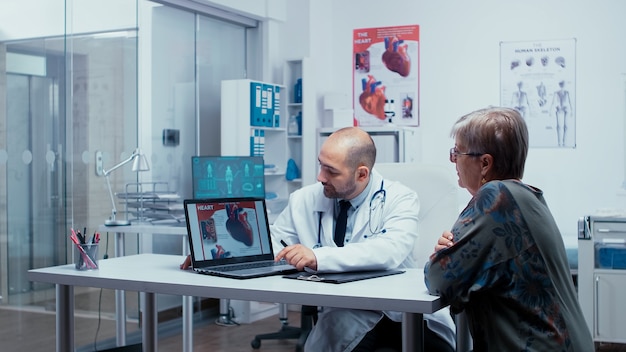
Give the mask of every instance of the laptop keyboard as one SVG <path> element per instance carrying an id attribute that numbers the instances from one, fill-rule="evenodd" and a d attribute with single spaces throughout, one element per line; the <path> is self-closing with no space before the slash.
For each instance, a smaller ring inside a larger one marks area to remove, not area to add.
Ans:
<path id="1" fill-rule="evenodd" d="M 246 263 L 236 264 L 225 266 L 211 268 L 211 270 L 223 272 L 227 272 L 234 271 L 250 269 L 266 267 L 270 267 L 278 265 L 287 265 L 287 261 L 282 260 L 278 262 L 270 261 L 262 262 Z"/>

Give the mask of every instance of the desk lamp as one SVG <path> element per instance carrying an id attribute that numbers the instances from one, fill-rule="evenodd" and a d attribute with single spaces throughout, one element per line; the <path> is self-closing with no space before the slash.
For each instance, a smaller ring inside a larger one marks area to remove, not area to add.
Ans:
<path id="1" fill-rule="evenodd" d="M 120 220 L 116 219 L 116 215 L 117 211 L 116 207 L 113 192 L 110 183 L 109 175 L 114 171 L 119 168 L 133 161 L 132 171 L 137 172 L 142 171 L 146 171 L 150 170 L 150 169 L 145 156 L 138 147 L 131 155 L 129 158 L 121 162 L 107 170 L 103 170 L 103 174 L 106 179 L 109 193 L 112 204 L 112 212 L 110 218 L 103 223 L 107 226 L 125 226 L 130 225 L 130 220 Z"/>

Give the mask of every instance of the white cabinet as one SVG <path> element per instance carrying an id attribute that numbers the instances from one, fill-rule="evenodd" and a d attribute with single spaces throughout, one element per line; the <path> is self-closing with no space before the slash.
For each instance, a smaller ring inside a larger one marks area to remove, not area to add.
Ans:
<path id="1" fill-rule="evenodd" d="M 266 193 L 271 192 L 276 194 L 278 199 L 268 200 L 269 221 L 272 222 L 285 205 L 290 193 L 307 184 L 315 182 L 315 167 L 317 163 L 316 131 L 317 121 L 314 105 L 315 97 L 313 89 L 305 89 L 306 77 L 310 77 L 311 67 L 308 58 L 286 61 L 283 72 L 283 85 L 279 85 L 251 80 L 226 80 L 221 82 L 221 155 L 245 156 L 262 153 L 266 165 L 270 164 L 275 165 L 276 169 L 266 169 L 265 178 Z M 278 312 L 278 304 L 231 300 L 230 304 L 236 320 L 241 323 L 249 323 Z M 254 126 L 257 121 L 251 115 L 255 108 L 263 108 L 257 102 L 261 105 L 268 105 L 267 89 L 257 89 L 263 87 L 273 86 L 274 111 L 271 125 L 261 126 Z M 290 133 L 288 119 L 292 116 L 300 116 L 300 133 Z M 299 176 L 294 178 L 287 176 L 287 163 L 291 158 L 297 165 Z M 298 100 L 295 96 L 295 84 L 301 79 L 301 95 Z M 256 147 L 256 138 L 260 138 Z M 279 95 L 276 95 L 276 87 Z"/>
<path id="2" fill-rule="evenodd" d="M 273 192 L 282 200 L 286 200 L 289 194 L 303 185 L 315 182 L 315 174 L 305 173 L 315 168 L 317 158 L 315 142 L 316 121 L 313 106 L 313 93 L 302 89 L 301 99 L 296 100 L 294 90 L 296 82 L 300 79 L 303 87 L 305 82 L 303 78 L 308 69 L 307 59 L 286 61 L 284 72 L 285 85 L 281 85 L 245 79 L 239 80 L 226 80 L 221 83 L 221 155 L 247 155 L 262 154 L 266 165 L 274 165 L 275 169 L 267 169 L 265 174 L 266 192 Z M 299 131 L 290 134 L 289 123 L 291 117 L 297 118 L 301 121 Z M 261 109 L 265 106 L 272 106 L 274 112 L 256 117 L 252 116 L 256 110 Z M 296 177 L 287 172 L 288 162 L 292 158 L 298 169 Z M 273 87 L 273 91 L 268 93 L 269 87 Z M 270 105 L 269 100 L 275 100 Z"/>
<path id="3" fill-rule="evenodd" d="M 626 263 L 626 218 L 613 218 L 588 216 L 579 220 L 578 277 L 578 291 L 579 301 L 586 321 L 596 342 L 626 343 L 626 336 L 623 331 L 626 321 Z"/>
<path id="4" fill-rule="evenodd" d="M 272 194 L 271 199 L 267 201 L 268 207 L 268 219 L 270 223 L 274 221 L 292 190 L 291 182 L 286 179 L 287 160 L 298 152 L 291 151 L 292 143 L 288 143 L 287 118 L 285 99 L 287 93 L 282 85 L 245 79 L 239 80 L 225 80 L 221 82 L 221 155 L 228 156 L 241 156 L 262 155 L 266 166 L 264 178 L 266 195 Z M 278 305 L 274 303 L 265 303 L 234 300 L 229 300 L 231 310 L 219 313 L 226 314 L 231 311 L 235 320 L 239 323 L 250 323 L 278 313 Z M 268 168 L 271 164 L 275 168 Z"/>
<path id="5" fill-rule="evenodd" d="M 626 297 L 626 272 L 622 271 L 606 270 L 608 271 L 596 271 L 594 278 L 595 294 L 594 309 L 595 313 L 594 322 L 595 329 L 594 333 L 596 341 L 626 342 L 626 337 L 624 334 L 624 328 L 626 324 L 626 305 L 624 301 Z"/>
<path id="6" fill-rule="evenodd" d="M 286 60 L 283 70 L 283 84 L 276 84 L 245 79 L 237 80 L 226 80 L 221 82 L 221 155 L 252 155 L 256 150 L 263 154 L 265 164 L 275 165 L 276 169 L 268 169 L 265 174 L 266 192 L 274 192 L 284 204 L 290 193 L 306 185 L 316 182 L 317 148 L 317 120 L 315 105 L 315 94 L 313 89 L 307 89 L 307 77 L 311 77 L 312 66 L 309 58 Z M 252 123 L 258 121 L 251 114 L 255 108 L 263 108 L 264 105 L 271 105 L 275 111 L 273 118 L 265 117 L 260 118 L 261 124 L 265 121 L 272 121 L 271 125 L 256 126 Z M 294 161 L 298 171 L 297 176 L 288 173 L 287 166 L 290 159 Z M 296 132 L 288 127 L 292 117 L 299 120 L 299 127 Z M 275 104 L 268 104 L 267 87 L 274 87 L 273 97 Z M 256 137 L 261 139 L 261 147 L 255 148 L 252 141 Z M 300 82 L 300 93 L 296 97 L 296 85 Z"/>

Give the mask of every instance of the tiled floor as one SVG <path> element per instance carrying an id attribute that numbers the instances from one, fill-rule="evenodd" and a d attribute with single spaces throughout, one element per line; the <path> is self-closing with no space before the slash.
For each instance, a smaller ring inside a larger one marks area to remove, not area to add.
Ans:
<path id="1" fill-rule="evenodd" d="M 254 351 L 291 352 L 295 350 L 295 340 L 264 340 L 259 350 L 252 349 L 250 343 L 256 334 L 275 332 L 280 328 L 280 321 L 274 316 L 253 323 L 225 327 L 215 324 L 215 318 L 197 319 L 194 323 L 193 345 L 195 351 L 229 352 L 236 351 Z M 54 311 L 34 310 L 19 310 L 0 306 L 0 339 L 3 351 L 13 351 L 46 352 L 54 350 L 55 342 L 55 318 Z M 114 346 L 115 336 L 115 321 L 111 319 L 110 314 L 104 314 L 99 321 L 97 315 L 85 316 L 79 313 L 75 319 L 75 344 L 78 351 L 101 351 Z M 177 352 L 182 350 L 182 338 L 179 321 L 172 321 L 164 324 L 166 329 L 159 331 L 158 352 Z M 140 342 L 140 335 L 138 323 L 127 323 L 128 338 L 127 343 L 131 344 Z M 626 352 L 626 345 L 612 344 L 599 344 L 596 351 L 607 352 Z M 295 325 L 299 325 L 299 312 L 290 312 L 289 321 Z"/>
<path id="2" fill-rule="evenodd" d="M 252 349 L 250 343 L 256 334 L 275 332 L 280 328 L 280 323 L 277 317 L 271 317 L 251 324 L 229 326 L 225 327 L 215 324 L 215 318 L 209 318 L 194 322 L 194 332 L 193 337 L 194 351 L 210 351 L 214 352 L 229 351 L 254 351 L 291 352 L 295 350 L 295 340 L 263 340 L 260 351 Z M 0 341 L 2 341 L 2 351 L 14 351 L 45 352 L 54 351 L 55 341 L 55 315 L 51 312 L 22 311 L 0 307 Z M 109 318 L 101 319 L 99 330 L 97 317 L 86 318 L 82 317 L 75 317 L 75 346 L 78 351 L 100 351 L 114 347 L 115 322 Z M 182 350 L 182 336 L 179 327 L 159 332 L 158 350 L 165 352 L 177 352 Z M 127 344 L 140 343 L 140 335 L 132 333 L 127 336 Z M 296 324 L 299 320 L 297 311 L 290 314 L 290 321 Z M 126 331 L 138 331 L 137 323 L 129 323 Z M 98 343 L 93 344 L 97 334 Z"/>

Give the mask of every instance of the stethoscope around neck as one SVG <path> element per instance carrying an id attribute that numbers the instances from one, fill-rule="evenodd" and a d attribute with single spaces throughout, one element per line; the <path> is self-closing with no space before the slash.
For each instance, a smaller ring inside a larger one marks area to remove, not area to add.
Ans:
<path id="1" fill-rule="evenodd" d="M 368 223 L 371 235 L 383 234 L 387 231 L 383 226 L 383 220 L 384 206 L 386 199 L 386 191 L 384 188 L 384 181 L 382 179 L 380 189 L 375 192 L 370 199 L 369 208 L 369 219 Z M 318 225 L 317 244 L 312 248 L 318 248 L 322 247 L 321 242 L 322 216 L 323 212 L 318 212 Z M 369 237 L 365 234 L 365 238 Z"/>

